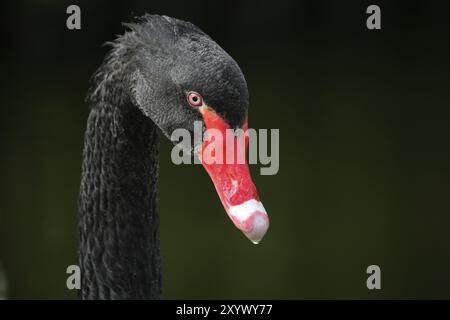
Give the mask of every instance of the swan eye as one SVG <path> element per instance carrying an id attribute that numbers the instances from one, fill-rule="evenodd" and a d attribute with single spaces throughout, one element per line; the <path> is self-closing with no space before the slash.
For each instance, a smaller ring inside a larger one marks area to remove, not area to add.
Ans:
<path id="1" fill-rule="evenodd" d="M 189 92 L 187 96 L 188 103 L 193 107 L 197 107 L 202 106 L 203 102 L 202 100 L 202 96 L 199 93 L 195 92 Z"/>

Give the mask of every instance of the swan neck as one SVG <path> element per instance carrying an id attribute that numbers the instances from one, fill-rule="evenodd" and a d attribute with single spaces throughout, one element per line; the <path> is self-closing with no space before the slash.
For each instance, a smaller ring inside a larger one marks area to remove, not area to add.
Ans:
<path id="1" fill-rule="evenodd" d="M 161 267 L 159 247 L 159 221 L 156 209 L 159 151 L 159 145 L 157 131 L 153 123 L 134 106 L 113 107 L 105 103 L 93 106 L 88 118 L 83 156 L 82 173 L 79 202 L 80 222 L 80 238 L 79 261 L 81 272 L 81 287 L 80 294 L 82 299 L 159 299 L 161 290 Z"/>

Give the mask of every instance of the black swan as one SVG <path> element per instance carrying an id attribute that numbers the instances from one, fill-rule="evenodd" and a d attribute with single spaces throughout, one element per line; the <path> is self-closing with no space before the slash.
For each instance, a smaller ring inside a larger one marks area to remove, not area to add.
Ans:
<path id="1" fill-rule="evenodd" d="M 156 209 L 160 133 L 169 138 L 175 129 L 184 128 L 193 133 L 194 121 L 201 121 L 205 130 L 212 128 L 223 131 L 229 128 L 247 128 L 248 93 L 245 79 L 236 62 L 208 36 L 193 24 L 165 16 L 146 15 L 134 23 L 124 24 L 130 29 L 110 44 L 112 48 L 99 68 L 92 78 L 92 85 L 87 98 L 90 108 L 85 136 L 79 204 L 80 222 L 79 264 L 81 271 L 81 286 L 80 295 L 82 299 L 159 299 L 161 294 L 161 262 L 159 248 L 159 221 Z M 269 221 L 250 176 L 248 164 L 209 164 L 201 162 L 212 180 L 226 211 L 233 222 L 249 239 L 256 243 L 261 240 L 268 228 Z M 206 144 L 219 142 L 205 139 L 194 143 L 190 151 L 199 153 Z"/>

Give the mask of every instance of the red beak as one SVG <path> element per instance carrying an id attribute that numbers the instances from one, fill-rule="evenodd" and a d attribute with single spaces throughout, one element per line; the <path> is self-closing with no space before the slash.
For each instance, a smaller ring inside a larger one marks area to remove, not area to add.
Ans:
<path id="1" fill-rule="evenodd" d="M 248 139 L 247 129 L 248 131 L 247 118 L 242 128 L 240 134 L 234 135 L 230 127 L 223 118 L 207 107 L 204 106 L 200 108 L 206 128 L 206 135 L 203 143 L 199 151 L 200 160 L 213 182 L 220 199 L 228 215 L 236 227 L 242 231 L 254 244 L 259 243 L 265 234 L 269 226 L 269 221 L 268 216 L 260 200 L 255 186 L 251 178 L 247 161 Z"/>

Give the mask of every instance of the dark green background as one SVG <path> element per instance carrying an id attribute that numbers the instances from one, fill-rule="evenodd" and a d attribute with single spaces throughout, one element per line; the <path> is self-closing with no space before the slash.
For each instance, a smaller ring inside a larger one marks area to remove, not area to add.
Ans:
<path id="1" fill-rule="evenodd" d="M 259 176 L 259 166 L 252 166 L 253 177 L 271 219 L 271 227 L 262 244 L 254 246 L 229 222 L 206 172 L 199 166 L 175 166 L 170 161 L 170 144 L 164 140 L 161 159 L 159 210 L 161 219 L 164 298 L 450 298 L 449 76 L 450 3 L 442 1 L 271 1 L 263 2 L 233 1 L 123 1 L 120 5 L 114 1 L 78 2 L 43 0 L 2 4 L 0 144 L 0 261 L 8 280 L 8 298 L 76 298 L 75 293 L 65 289 L 66 266 L 77 263 L 77 204 L 83 136 L 88 109 L 84 101 L 90 76 L 100 64 L 107 49 L 101 45 L 124 31 L 120 23 L 147 12 L 170 15 L 193 22 L 211 36 L 237 60 L 246 75 L 251 95 L 250 124 L 254 128 L 280 128 L 280 172 L 274 176 Z M 379 4 L 382 9 L 382 31 L 370 31 L 365 28 L 366 9 L 369 4 Z M 82 31 L 66 30 L 66 6 L 77 2 L 82 9 Z M 366 267 L 372 264 L 380 265 L 382 272 L 382 291 L 369 291 L 366 287 Z"/>

